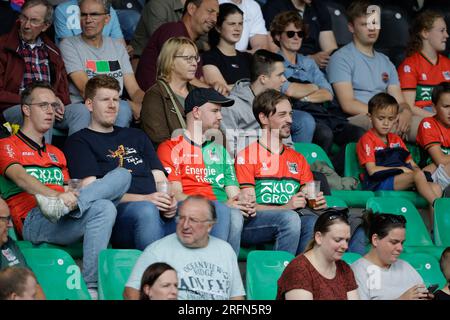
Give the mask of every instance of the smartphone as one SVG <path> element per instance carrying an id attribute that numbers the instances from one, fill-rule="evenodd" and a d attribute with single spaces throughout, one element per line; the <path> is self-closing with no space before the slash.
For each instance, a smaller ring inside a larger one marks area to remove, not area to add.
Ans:
<path id="1" fill-rule="evenodd" d="M 438 289 L 439 285 L 437 284 L 434 284 L 430 285 L 427 289 L 429 294 L 430 293 L 432 294 Z"/>

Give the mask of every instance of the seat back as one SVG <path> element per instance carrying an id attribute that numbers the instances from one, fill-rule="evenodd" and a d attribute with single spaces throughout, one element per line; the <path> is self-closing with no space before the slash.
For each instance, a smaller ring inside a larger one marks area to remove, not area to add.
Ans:
<path id="1" fill-rule="evenodd" d="M 330 207 L 348 207 L 346 202 L 342 199 L 336 196 L 327 196 L 329 195 L 325 196 L 326 202 L 329 208 Z"/>
<path id="2" fill-rule="evenodd" d="M 379 38 L 375 44 L 375 48 L 382 48 L 386 49 L 391 48 L 405 48 L 408 42 L 409 38 L 409 27 L 411 22 L 407 10 L 399 6 L 387 4 L 381 8 L 381 28 Z"/>
<path id="3" fill-rule="evenodd" d="M 359 180 L 360 173 L 364 173 L 364 170 L 359 164 L 358 158 L 356 152 L 356 144 L 357 143 L 353 142 L 352 143 L 348 143 L 346 146 L 345 153 L 345 161 L 344 176 L 353 177 L 357 178 Z"/>
<path id="4" fill-rule="evenodd" d="M 447 247 L 450 246 L 450 198 L 440 198 L 435 201 L 434 208 L 434 238 L 435 244 L 439 246 L 443 246 Z"/>
<path id="5" fill-rule="evenodd" d="M 267 251 L 254 250 L 249 253 L 247 258 L 246 277 L 247 299 L 250 300 L 273 300 L 276 298 L 277 288 L 277 282 L 285 268 L 294 257 L 291 253 L 283 251 Z"/>
<path id="6" fill-rule="evenodd" d="M 400 259 L 407 261 L 421 276 L 424 282 L 427 287 L 432 284 L 438 284 L 440 289 L 445 285 L 446 281 L 440 270 L 439 263 L 436 258 L 431 255 L 424 253 L 404 253 L 400 255 Z"/>
<path id="7" fill-rule="evenodd" d="M 346 263 L 350 265 L 362 257 L 360 254 L 352 252 L 345 252 L 343 256 L 342 255 L 342 260 L 346 262 Z"/>
<path id="8" fill-rule="evenodd" d="M 23 248 L 21 250 L 25 258 L 27 263 L 36 276 L 43 290 L 45 295 L 48 300 L 91 300 L 90 296 L 80 270 L 70 255 L 64 251 L 59 249 L 45 249 Z"/>
<path id="9" fill-rule="evenodd" d="M 330 0 L 325 2 L 325 4 L 330 14 L 332 22 L 332 29 L 339 47 L 343 46 L 347 44 L 352 41 L 352 34 L 348 28 L 348 22 L 347 18 L 345 14 L 345 6 L 341 3 L 343 2 L 338 0 L 334 1 Z"/>
<path id="10" fill-rule="evenodd" d="M 406 246 L 434 246 L 422 218 L 420 214 L 412 203 L 406 199 L 401 198 L 375 197 L 368 200 L 366 206 L 367 209 L 371 209 L 376 212 L 396 214 L 405 216 L 407 222 L 406 225 L 406 240 L 404 244 Z"/>
<path id="11" fill-rule="evenodd" d="M 319 145 L 312 143 L 302 143 L 296 142 L 298 143 L 294 143 L 294 149 L 298 152 L 302 154 L 310 165 L 316 161 L 325 161 L 330 167 L 334 169 L 334 167 L 331 161 L 326 153 Z"/>
<path id="12" fill-rule="evenodd" d="M 141 250 L 127 249 L 106 249 L 101 251 L 99 256 L 98 273 L 98 287 L 99 299 L 104 300 L 123 300 L 123 296 L 122 296 L 125 285 L 137 260 L 141 253 Z"/>

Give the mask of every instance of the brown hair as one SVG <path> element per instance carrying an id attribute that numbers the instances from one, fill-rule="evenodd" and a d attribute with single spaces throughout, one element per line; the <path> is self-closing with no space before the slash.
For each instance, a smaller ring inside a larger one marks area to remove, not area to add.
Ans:
<path id="1" fill-rule="evenodd" d="M 370 2 L 366 0 L 354 0 L 348 7 L 346 11 L 346 15 L 349 22 L 353 24 L 356 19 L 363 16 L 367 16 L 368 14 L 367 10 L 370 5 Z"/>
<path id="2" fill-rule="evenodd" d="M 389 94 L 387 93 L 382 92 L 373 96 L 368 102 L 368 111 L 371 115 L 372 114 L 377 110 L 381 110 L 393 106 L 396 108 L 396 113 L 398 113 L 399 109 L 399 105 L 395 98 Z"/>
<path id="3" fill-rule="evenodd" d="M 150 300 L 150 298 L 144 291 L 144 286 L 147 285 L 151 287 L 152 287 L 157 280 L 165 271 L 172 270 L 176 272 L 176 271 L 173 267 L 166 263 L 160 262 L 156 262 L 158 263 L 154 263 L 147 267 L 147 268 L 144 272 L 141 281 L 140 292 L 140 296 L 139 300 Z"/>
<path id="4" fill-rule="evenodd" d="M 262 126 L 259 118 L 259 114 L 262 113 L 267 117 L 268 117 L 276 113 L 276 105 L 283 100 L 290 100 L 287 96 L 280 92 L 274 89 L 268 89 L 256 96 L 253 102 L 252 109 L 253 107 L 253 113 L 260 126 Z"/>
<path id="5" fill-rule="evenodd" d="M 305 32 L 306 35 L 306 26 L 303 21 L 303 20 L 296 11 L 287 11 L 277 14 L 274 18 L 270 26 L 270 32 L 274 42 L 277 46 L 281 46 L 278 40 L 276 40 L 276 36 L 281 35 L 289 24 L 293 23 L 295 27 Z"/>
<path id="6" fill-rule="evenodd" d="M 88 80 L 88 81 L 85 87 L 85 97 L 90 99 L 94 98 L 98 89 L 104 88 L 108 89 L 115 90 L 120 93 L 120 85 L 118 81 L 114 78 L 110 76 L 106 75 L 98 75 Z"/>
<path id="7" fill-rule="evenodd" d="M 412 25 L 410 29 L 410 36 L 408 44 L 406 50 L 406 56 L 410 56 L 415 53 L 421 51 L 423 47 L 423 40 L 420 34 L 424 31 L 428 31 L 432 29 L 434 24 L 437 19 L 442 18 L 443 20 L 444 16 L 440 13 L 435 11 L 430 10 L 426 10 L 417 15 L 417 16 L 414 20 Z"/>
<path id="8" fill-rule="evenodd" d="M 330 230 L 331 226 L 337 223 L 343 223 L 349 225 L 348 216 L 347 211 L 327 211 L 319 216 L 314 226 L 313 239 L 310 240 L 304 251 L 305 252 L 309 251 L 309 250 L 313 249 L 316 244 L 314 235 L 318 232 L 322 234 L 327 234 Z"/>
<path id="9" fill-rule="evenodd" d="M 253 55 L 251 60 L 250 75 L 250 80 L 253 84 L 261 75 L 265 75 L 269 76 L 273 72 L 275 63 L 278 62 L 284 62 L 284 58 L 280 55 L 272 52 L 265 49 L 258 49 Z"/>
<path id="10" fill-rule="evenodd" d="M 377 234 L 378 238 L 381 239 L 385 238 L 389 233 L 393 229 L 399 228 L 406 229 L 406 219 L 403 215 L 399 215 L 386 213 L 375 213 L 370 209 L 368 209 L 363 212 L 362 220 L 363 218 L 363 227 L 370 243 L 372 240 L 372 235 Z"/>
<path id="11" fill-rule="evenodd" d="M 20 296 L 23 295 L 28 277 L 31 277 L 38 281 L 32 271 L 27 268 L 23 267 L 8 267 L 0 271 L 0 300 L 6 300 L 10 298 L 11 294 L 15 293 Z"/>

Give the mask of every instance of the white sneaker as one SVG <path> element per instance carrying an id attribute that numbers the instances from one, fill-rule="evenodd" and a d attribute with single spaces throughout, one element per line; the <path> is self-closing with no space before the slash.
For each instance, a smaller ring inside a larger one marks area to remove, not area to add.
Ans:
<path id="1" fill-rule="evenodd" d="M 92 300 L 98 300 L 98 290 L 95 288 L 88 288 L 88 291 L 90 295 Z"/>
<path id="2" fill-rule="evenodd" d="M 62 199 L 55 197 L 47 197 L 40 194 L 36 194 L 35 196 L 39 207 L 42 213 L 50 222 L 55 223 L 63 216 L 71 211 L 64 203 Z"/>

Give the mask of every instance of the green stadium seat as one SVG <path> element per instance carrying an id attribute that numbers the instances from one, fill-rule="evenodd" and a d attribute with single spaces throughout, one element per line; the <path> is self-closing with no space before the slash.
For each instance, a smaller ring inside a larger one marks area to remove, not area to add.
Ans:
<path id="1" fill-rule="evenodd" d="M 65 251 L 74 259 L 81 259 L 83 256 L 83 244 L 82 242 L 78 242 L 73 244 L 65 246 L 52 244 L 48 243 L 44 243 L 37 245 L 33 245 L 33 248 L 41 248 L 46 249 L 44 248 L 53 249 L 59 249 Z"/>
<path id="2" fill-rule="evenodd" d="M 345 252 L 342 258 L 342 260 L 346 262 L 346 263 L 350 265 L 362 257 L 360 254 L 352 252 Z"/>
<path id="3" fill-rule="evenodd" d="M 405 144 L 410 153 L 412 157 L 414 162 L 418 165 L 421 163 L 421 159 L 422 155 L 421 148 L 416 144 L 411 144 L 413 143 L 406 142 Z"/>
<path id="4" fill-rule="evenodd" d="M 123 300 L 123 296 L 122 296 L 125 285 L 137 260 L 141 253 L 141 250 L 127 249 L 105 249 L 100 252 L 98 267 L 98 291 L 100 300 Z"/>
<path id="5" fill-rule="evenodd" d="M 372 191 L 354 190 L 331 190 L 332 197 L 333 196 L 335 196 L 341 199 L 346 202 L 347 206 L 353 208 L 365 208 L 366 206 L 367 200 L 375 196 L 373 192 Z"/>
<path id="6" fill-rule="evenodd" d="M 325 196 L 325 197 L 328 207 L 348 207 L 345 201 L 340 198 L 336 196 Z"/>
<path id="7" fill-rule="evenodd" d="M 385 198 L 375 197 L 368 200 L 367 204 L 367 208 L 377 212 L 396 214 L 400 214 L 404 215 L 407 221 L 406 226 L 406 240 L 404 244 L 404 253 L 417 253 L 421 252 L 430 254 L 439 259 L 441 254 L 444 249 L 443 247 L 436 247 L 432 241 L 421 216 L 415 207 L 409 200 L 402 198 Z"/>
<path id="8" fill-rule="evenodd" d="M 8 236 L 13 240 L 17 241 L 18 239 L 17 235 L 13 227 L 9 227 L 11 228 L 8 228 Z"/>
<path id="9" fill-rule="evenodd" d="M 36 249 L 34 248 L 23 248 L 21 250 L 29 266 L 35 274 L 44 292 L 47 300 L 90 300 L 91 298 L 81 273 L 80 269 L 69 254 L 62 250 L 57 249 L 43 248 Z"/>
<path id="10" fill-rule="evenodd" d="M 357 178 L 359 180 L 360 173 L 363 173 L 364 171 L 362 167 L 359 164 L 358 158 L 356 152 L 356 144 L 357 143 L 353 142 L 352 143 L 348 143 L 346 146 L 345 153 L 345 159 L 344 176 L 353 177 Z"/>
<path id="11" fill-rule="evenodd" d="M 410 201 L 414 204 L 415 207 L 422 208 L 426 208 L 428 207 L 428 203 L 426 199 L 422 197 L 419 193 L 412 191 L 404 191 L 384 190 L 376 191 L 374 192 L 376 197 L 380 197 L 397 198 L 397 197 L 406 199 Z"/>
<path id="12" fill-rule="evenodd" d="M 446 281 L 440 270 L 439 263 L 437 259 L 431 255 L 423 253 L 404 253 L 400 255 L 400 259 L 404 260 L 411 264 L 421 276 L 424 282 L 427 287 L 432 284 L 439 284 L 439 288 L 442 288 L 446 283 Z"/>
<path id="13" fill-rule="evenodd" d="M 288 264 L 294 257 L 292 254 L 284 251 L 265 251 L 255 250 L 250 252 L 247 258 L 246 277 L 247 300 L 273 300 L 276 298 L 277 288 L 277 281 Z"/>
<path id="14" fill-rule="evenodd" d="M 450 198 L 440 198 L 435 201 L 434 208 L 434 241 L 436 245 L 446 247 L 450 246 Z"/>
<path id="15" fill-rule="evenodd" d="M 310 165 L 316 161 L 325 161 L 330 167 L 334 169 L 334 167 L 331 161 L 328 156 L 325 152 L 319 145 L 311 143 L 302 143 L 296 142 L 298 143 L 294 143 L 294 149 L 298 152 L 302 154 Z"/>

